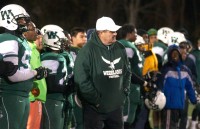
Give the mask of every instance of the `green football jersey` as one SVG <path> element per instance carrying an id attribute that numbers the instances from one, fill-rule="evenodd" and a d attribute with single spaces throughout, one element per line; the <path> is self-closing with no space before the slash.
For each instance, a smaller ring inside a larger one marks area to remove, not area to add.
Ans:
<path id="1" fill-rule="evenodd" d="M 65 51 L 60 54 L 64 56 L 66 60 L 67 70 L 68 75 L 69 79 L 73 74 L 74 62 L 72 55 L 68 52 L 66 51 Z"/>
<path id="2" fill-rule="evenodd" d="M 128 57 L 130 63 L 131 69 L 131 71 L 140 77 L 142 77 L 142 72 L 144 57 L 143 59 L 139 51 L 134 44 L 129 41 L 123 39 L 118 41 L 125 47 L 126 53 Z M 130 88 L 130 92 L 129 96 L 131 101 L 134 102 L 139 102 L 140 100 L 140 86 L 138 84 L 134 84 L 132 82 Z"/>
<path id="3" fill-rule="evenodd" d="M 194 49 L 191 53 L 193 56 L 194 54 L 196 61 L 195 59 L 196 64 L 197 74 L 197 80 L 200 85 L 200 50 L 196 49 L 195 51 Z"/>
<path id="4" fill-rule="evenodd" d="M 10 61 L 14 63 L 14 64 L 18 66 L 18 68 L 17 72 L 13 75 L 7 78 L 5 77 L 1 78 L 1 80 L 0 87 L 3 92 L 17 95 L 26 96 L 28 97 L 33 84 L 34 72 L 30 67 L 30 58 L 31 50 L 29 46 L 27 41 L 23 38 L 17 37 L 14 35 L 7 33 L 2 33 L 4 34 L 0 34 L 0 53 L 3 57 L 3 60 L 6 61 Z"/>
<path id="5" fill-rule="evenodd" d="M 74 62 L 76 58 L 76 56 L 77 56 L 80 49 L 81 48 L 71 46 L 70 49 L 70 53 L 73 58 Z"/>
<path id="6" fill-rule="evenodd" d="M 65 93 L 64 89 L 66 89 L 67 85 L 67 74 L 68 76 L 67 69 L 66 61 L 65 57 L 60 54 L 51 52 L 46 52 L 41 55 L 41 60 L 42 66 L 43 66 L 51 70 L 51 71 L 46 79 L 47 85 L 47 98 L 49 98 L 57 100 L 62 100 L 66 98 L 63 96 Z M 51 94 L 52 93 L 54 94 Z"/>
<path id="7" fill-rule="evenodd" d="M 144 61 L 142 57 L 141 56 L 140 52 L 139 51 L 134 44 L 129 41 L 125 40 L 119 40 L 120 43 L 124 45 L 126 52 L 130 62 L 131 67 L 131 71 L 138 75 L 138 76 L 142 77 L 142 75 L 143 61 Z"/>
<path id="8" fill-rule="evenodd" d="M 154 45 L 152 49 L 154 53 L 160 55 L 162 58 L 164 54 L 167 49 L 167 47 L 163 42 L 162 44 L 159 40 L 158 42 L 155 42 Z"/>

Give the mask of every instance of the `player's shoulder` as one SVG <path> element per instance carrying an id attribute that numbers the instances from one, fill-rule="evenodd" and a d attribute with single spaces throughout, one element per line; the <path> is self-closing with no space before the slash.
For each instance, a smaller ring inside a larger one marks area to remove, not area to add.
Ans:
<path id="1" fill-rule="evenodd" d="M 65 60 L 65 57 L 60 53 L 48 52 L 43 53 L 41 54 L 41 58 L 44 60 L 54 60 L 61 61 Z"/>
<path id="2" fill-rule="evenodd" d="M 6 41 L 10 41 L 14 40 L 18 41 L 18 37 L 14 35 L 7 33 L 4 33 L 0 34 L 0 42 Z"/>
<path id="3" fill-rule="evenodd" d="M 0 33 L 0 37 L 6 39 L 18 39 L 18 37 L 12 34 L 8 33 L 2 33 L 1 35 Z"/>
<path id="4" fill-rule="evenodd" d="M 114 45 L 116 47 L 120 48 L 121 49 L 125 49 L 125 45 L 121 43 L 118 41 L 116 41 Z"/>

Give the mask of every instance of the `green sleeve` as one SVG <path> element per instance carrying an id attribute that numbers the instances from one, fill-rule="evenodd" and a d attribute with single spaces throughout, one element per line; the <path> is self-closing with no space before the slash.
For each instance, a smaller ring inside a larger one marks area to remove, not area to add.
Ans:
<path id="1" fill-rule="evenodd" d="M 99 104 L 100 95 L 99 94 L 97 90 L 93 84 L 92 79 L 93 75 L 91 75 L 92 71 L 91 72 L 92 68 L 90 60 L 91 58 L 89 54 L 88 50 L 82 50 L 85 48 L 82 48 L 79 52 L 79 53 L 75 61 L 74 73 L 75 85 L 77 86 L 79 94 L 79 98 L 85 102 L 89 103 L 90 104 L 95 105 Z"/>

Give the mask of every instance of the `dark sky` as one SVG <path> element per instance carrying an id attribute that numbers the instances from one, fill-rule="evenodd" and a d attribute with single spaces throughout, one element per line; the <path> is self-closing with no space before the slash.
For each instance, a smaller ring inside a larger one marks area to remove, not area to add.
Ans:
<path id="1" fill-rule="evenodd" d="M 96 11 L 97 6 L 96 4 L 98 0 L 1 0 L 0 8 L 6 5 L 11 3 L 18 4 L 24 7 L 30 15 L 32 19 L 36 24 L 39 28 L 47 24 L 56 24 L 62 27 L 66 30 L 70 30 L 73 26 L 81 26 L 87 28 L 87 29 L 95 27 L 95 22 L 99 15 Z M 163 9 L 168 8 L 172 8 L 172 13 L 171 15 L 175 17 L 172 22 L 175 24 L 173 29 L 178 29 L 182 27 L 186 28 L 189 32 L 194 40 L 200 35 L 200 27 L 199 23 L 200 15 L 200 8 L 198 7 L 200 4 L 200 0 L 185 0 L 184 22 L 182 26 L 176 17 L 180 15 L 178 11 L 181 8 L 178 3 L 182 0 L 177 0 L 172 2 L 171 7 L 165 7 L 165 5 L 156 5 L 149 9 L 151 11 L 155 11 L 159 6 L 163 6 Z M 164 20 L 156 18 L 155 15 L 148 12 L 149 13 L 143 14 L 139 14 L 137 26 L 135 27 L 140 28 L 148 29 L 154 26 L 157 30 L 160 27 L 167 25 Z M 122 6 L 124 6 L 119 4 L 124 0 L 117 0 L 118 4 L 115 3 L 113 10 L 112 18 L 118 23 L 122 25 L 128 21 L 124 14 L 124 9 L 123 11 Z M 157 1 L 159 2 L 163 0 L 141 0 L 142 4 L 148 4 L 152 2 Z M 105 8 L 106 9 L 101 11 L 109 10 Z M 162 12 L 159 12 L 162 16 Z M 157 22 L 153 21 L 157 19 Z"/>

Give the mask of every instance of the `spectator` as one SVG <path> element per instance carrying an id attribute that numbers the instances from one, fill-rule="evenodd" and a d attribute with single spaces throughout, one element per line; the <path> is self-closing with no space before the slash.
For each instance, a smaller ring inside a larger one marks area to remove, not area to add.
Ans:
<path id="1" fill-rule="evenodd" d="M 187 92 L 187 94 L 190 100 L 193 104 L 196 104 L 197 100 L 196 99 L 193 87 L 193 83 L 191 77 L 191 73 L 189 69 L 184 65 L 183 66 L 183 62 L 180 51 L 179 52 L 179 47 L 175 45 L 171 45 L 168 50 L 168 60 L 166 64 L 162 67 L 160 77 L 158 77 L 158 83 L 157 81 L 158 87 L 162 90 L 166 97 L 166 104 L 164 108 L 161 112 L 162 119 L 161 122 L 161 128 L 164 129 L 173 128 L 177 128 L 178 124 L 179 116 L 182 109 L 183 111 L 185 104 L 185 89 Z"/>

